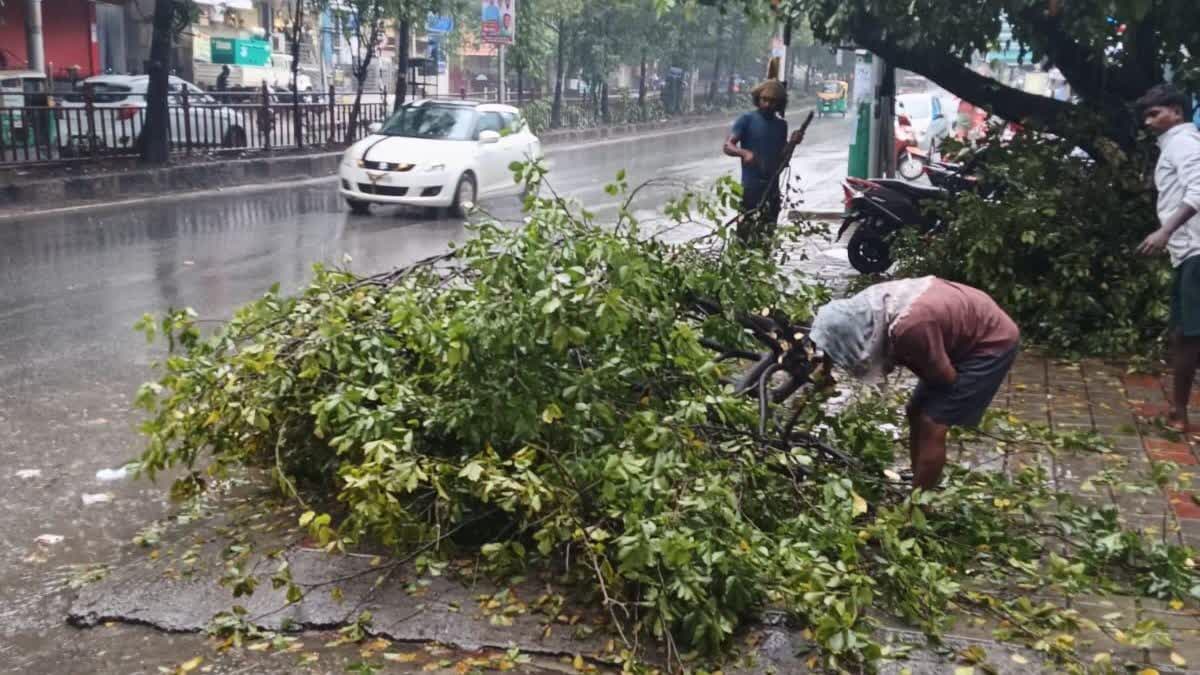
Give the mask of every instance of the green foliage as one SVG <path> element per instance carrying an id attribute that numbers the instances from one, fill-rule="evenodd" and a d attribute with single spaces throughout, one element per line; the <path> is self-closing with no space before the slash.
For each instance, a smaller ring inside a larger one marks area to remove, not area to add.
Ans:
<path id="1" fill-rule="evenodd" d="M 1097 163 L 1068 157 L 1072 145 L 1045 135 L 1024 132 L 1005 145 L 993 136 L 981 164 L 985 181 L 1005 185 L 1002 195 L 994 199 L 972 194 L 960 194 L 943 212 L 951 223 L 947 232 L 928 237 L 910 234 L 897 249 L 899 275 L 933 274 L 986 290 L 1020 324 L 1024 338 L 1070 352 L 1110 355 L 1143 350 L 1161 333 L 1166 323 L 1170 268 L 1165 258 L 1148 259 L 1135 254 L 1138 243 L 1157 227 L 1153 197 L 1142 179 L 1145 157 L 1128 157 L 1106 149 L 1106 161 Z"/>
<path id="2" fill-rule="evenodd" d="M 897 420 L 895 402 L 867 397 L 834 415 L 824 411 L 822 394 L 809 392 L 788 403 L 806 437 L 819 438 L 855 458 L 853 469 L 829 463 L 809 447 L 774 444 L 759 435 L 759 406 L 722 383 L 735 367 L 714 362 L 701 337 L 751 347 L 728 317 L 698 318 L 690 309 L 693 295 L 717 299 L 725 308 L 780 308 L 802 321 L 828 294 L 784 272 L 785 255 L 741 248 L 723 226 L 698 243 L 669 244 L 649 236 L 624 208 L 616 227 L 600 227 L 556 200 L 529 196 L 526 225 L 515 230 L 484 223 L 455 254 L 372 278 L 318 266 L 310 284 L 294 297 L 270 290 L 208 339 L 177 341 L 158 382 L 144 386 L 138 400 L 150 411 L 141 466 L 152 475 L 183 463 L 218 475 L 236 464 L 267 467 L 310 500 L 298 524 L 330 552 L 370 540 L 425 560 L 479 553 L 497 575 L 552 567 L 600 602 L 624 631 L 662 640 L 671 656 L 693 650 L 713 656 L 729 645 L 736 630 L 766 607 L 781 607 L 809 626 L 827 668 L 869 669 L 896 652 L 876 640 L 873 613 L 892 613 L 935 635 L 947 629 L 954 606 L 973 604 L 1031 625 L 1013 639 L 1032 644 L 1072 628 L 1069 620 L 1043 617 L 1043 607 L 1021 605 L 1008 590 L 1049 585 L 1071 594 L 1088 578 L 1100 586 L 1174 599 L 1196 594 L 1191 550 L 1145 542 L 1101 509 L 1078 505 L 1049 490 L 1039 469 L 1014 475 L 955 472 L 946 491 L 909 498 L 892 471 Z M 689 193 L 666 210 L 676 223 L 717 224 L 737 197 L 726 179 L 712 197 Z M 213 632 L 232 641 L 252 633 L 238 608 L 214 621 Z M 227 583 L 250 592 L 244 549 L 230 547 Z M 1041 542 L 1055 532 L 1075 547 L 1068 563 L 1046 557 Z M 177 336 L 194 330 L 192 314 L 176 311 L 160 328 Z M 281 562 L 269 581 L 298 600 L 297 583 Z M 370 616 L 362 616 L 342 634 L 349 640 L 366 635 Z M 517 165 L 518 177 L 537 184 L 545 169 Z M 1047 654 L 1067 662 L 1070 656 L 1047 646 Z M 609 192 L 628 191 L 620 175 Z M 782 244 L 799 233 L 781 227 Z"/>

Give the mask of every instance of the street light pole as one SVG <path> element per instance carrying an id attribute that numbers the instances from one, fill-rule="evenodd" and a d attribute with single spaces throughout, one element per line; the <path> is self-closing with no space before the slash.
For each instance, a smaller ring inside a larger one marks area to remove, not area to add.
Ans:
<path id="1" fill-rule="evenodd" d="M 46 74 L 46 68 L 43 33 L 42 10 L 42 0 L 26 0 L 25 24 L 27 48 L 27 58 L 29 69 Z"/>
<path id="2" fill-rule="evenodd" d="M 505 65 L 505 53 L 506 49 L 504 44 L 498 44 L 499 64 L 498 100 L 498 103 L 505 103 L 507 99 Z"/>

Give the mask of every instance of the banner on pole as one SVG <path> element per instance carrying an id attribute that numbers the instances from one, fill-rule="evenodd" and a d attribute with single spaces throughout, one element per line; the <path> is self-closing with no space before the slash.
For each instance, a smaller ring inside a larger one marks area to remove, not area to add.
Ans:
<path id="1" fill-rule="evenodd" d="M 509 45 L 513 43 L 516 30 L 517 10 L 517 0 L 481 0 L 482 21 L 481 26 L 481 38 L 484 43 Z"/>

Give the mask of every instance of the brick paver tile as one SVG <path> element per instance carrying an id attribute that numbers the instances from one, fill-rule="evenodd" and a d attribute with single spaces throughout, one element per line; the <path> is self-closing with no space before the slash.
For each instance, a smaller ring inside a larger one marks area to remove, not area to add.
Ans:
<path id="1" fill-rule="evenodd" d="M 1129 389 L 1141 389 L 1162 391 L 1163 382 L 1159 376 L 1144 374 L 1125 374 L 1122 379 L 1125 386 Z"/>
<path id="2" fill-rule="evenodd" d="M 1177 492 L 1169 492 L 1170 497 L 1169 501 L 1175 513 L 1180 519 L 1193 520 L 1200 520 L 1200 505 L 1196 501 L 1197 493 Z"/>
<path id="3" fill-rule="evenodd" d="M 1194 465 L 1198 463 L 1188 444 L 1153 438 L 1146 438 L 1144 442 L 1147 452 L 1151 459 L 1158 461 L 1170 461 L 1182 465 Z"/>

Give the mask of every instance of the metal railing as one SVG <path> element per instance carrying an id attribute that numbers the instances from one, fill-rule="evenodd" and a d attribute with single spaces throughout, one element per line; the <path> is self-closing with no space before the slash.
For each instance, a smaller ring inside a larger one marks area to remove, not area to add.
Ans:
<path id="1" fill-rule="evenodd" d="M 168 93 L 168 140 L 172 154 L 189 155 L 251 150 L 298 149 L 313 146 L 340 146 L 366 135 L 369 124 L 382 121 L 392 110 L 387 92 L 365 92 L 354 134 L 349 132 L 354 98 L 354 92 L 301 92 L 297 97 L 290 91 L 274 91 L 264 85 L 258 88 L 209 92 L 188 91 L 187 87 Z M 89 85 L 78 91 L 49 98 L 44 94 L 0 95 L 0 165 L 43 163 L 138 155 L 140 136 L 146 120 L 146 94 L 97 89 Z M 24 97 L 25 105 L 11 106 L 11 98 Z"/>

